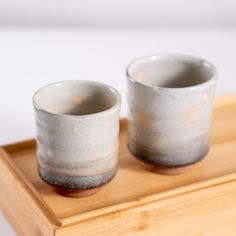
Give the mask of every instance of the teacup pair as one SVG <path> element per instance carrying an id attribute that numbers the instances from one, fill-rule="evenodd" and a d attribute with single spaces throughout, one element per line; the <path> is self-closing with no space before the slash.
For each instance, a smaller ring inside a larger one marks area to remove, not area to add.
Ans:
<path id="1" fill-rule="evenodd" d="M 216 70 L 209 62 L 195 57 L 177 54 L 162 54 L 154 56 L 145 57 L 132 62 L 127 68 L 128 88 L 128 149 L 136 157 L 150 170 L 163 174 L 177 174 L 187 170 L 193 164 L 199 161 L 207 154 L 209 147 L 209 136 L 211 124 L 212 105 L 216 80 Z M 119 129 L 119 116 L 121 101 L 120 95 L 114 88 L 101 83 L 89 81 L 66 81 L 51 84 L 40 89 L 35 93 L 33 100 L 35 110 L 37 129 L 37 157 L 39 174 L 44 181 L 51 185 L 56 186 L 59 193 L 66 196 L 75 197 L 81 197 L 93 194 L 102 186 L 110 181 L 115 175 L 118 167 Z"/>

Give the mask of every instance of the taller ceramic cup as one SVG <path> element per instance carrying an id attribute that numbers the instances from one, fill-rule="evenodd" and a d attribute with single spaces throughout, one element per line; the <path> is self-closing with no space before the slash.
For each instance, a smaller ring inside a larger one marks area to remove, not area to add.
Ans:
<path id="1" fill-rule="evenodd" d="M 216 70 L 214 66 L 205 60 L 191 56 L 179 54 L 161 54 L 141 58 L 134 61 L 127 67 L 128 95 L 128 148 L 133 155 L 142 161 L 145 166 L 152 171 L 163 174 L 179 174 L 188 170 L 190 166 L 204 158 L 208 152 L 209 148 L 209 137 L 211 125 L 212 107 L 216 82 Z"/>
<path id="2" fill-rule="evenodd" d="M 37 149 L 38 171 L 41 178 L 50 185 L 56 186 L 59 193 L 66 196 L 75 197 L 87 196 L 96 192 L 99 187 L 109 182 L 115 176 L 117 169 L 118 151 L 119 115 L 121 99 L 119 93 L 113 88 L 107 85 L 101 83 L 89 81 L 65 81 L 51 84 L 40 89 L 33 95 L 33 102 L 35 113 L 37 132 Z"/>

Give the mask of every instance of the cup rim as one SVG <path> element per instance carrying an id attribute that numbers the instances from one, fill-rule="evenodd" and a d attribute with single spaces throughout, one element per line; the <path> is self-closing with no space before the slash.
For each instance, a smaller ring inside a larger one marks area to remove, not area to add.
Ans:
<path id="1" fill-rule="evenodd" d="M 67 118 L 87 118 L 96 116 L 105 115 L 105 114 L 113 111 L 120 107 L 121 101 L 121 96 L 119 92 L 113 87 L 104 83 L 90 80 L 62 80 L 64 81 L 59 81 L 51 83 L 48 84 L 43 86 L 37 90 L 36 91 L 33 95 L 32 100 L 34 108 L 40 111 L 51 115 L 64 117 Z M 96 85 L 107 89 L 111 91 L 115 96 L 116 97 L 116 101 L 114 105 L 107 109 L 103 111 L 93 113 L 89 114 L 81 115 L 74 115 L 59 113 L 49 111 L 40 106 L 36 100 L 36 96 L 43 90 L 46 88 L 60 85 L 67 84 L 67 83 L 88 84 L 92 85 Z"/>
<path id="2" fill-rule="evenodd" d="M 217 81 L 218 73 L 216 67 L 210 62 L 200 57 L 195 56 L 187 54 L 179 53 L 157 53 L 155 54 L 147 55 L 139 57 L 131 61 L 126 68 L 126 75 L 129 81 L 133 83 L 135 83 L 139 85 L 153 90 L 178 92 L 183 91 L 190 91 L 198 89 L 204 87 L 209 84 L 213 83 Z M 130 69 L 134 64 L 143 60 L 156 60 L 161 58 L 172 57 L 170 56 L 178 57 L 182 58 L 180 57 L 191 58 L 189 59 L 200 61 L 211 70 L 213 74 L 208 80 L 196 85 L 194 85 L 183 87 L 169 88 L 171 87 L 154 86 L 147 84 L 145 84 L 137 80 L 130 75 Z"/>

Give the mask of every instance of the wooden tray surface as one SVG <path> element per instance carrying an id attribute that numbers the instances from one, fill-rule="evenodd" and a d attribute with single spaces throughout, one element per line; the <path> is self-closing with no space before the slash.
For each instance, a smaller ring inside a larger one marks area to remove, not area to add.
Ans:
<path id="1" fill-rule="evenodd" d="M 10 166 L 19 180 L 25 185 L 29 193 L 37 202 L 43 212 L 54 225 L 63 226 L 74 224 L 84 220 L 128 208 L 135 207 L 165 198 L 167 198 L 188 192 L 193 191 L 236 179 L 236 95 L 231 95 L 216 99 L 214 111 L 211 145 L 211 150 L 207 157 L 193 168 L 193 170 L 186 174 L 178 176 L 162 176 L 146 171 L 132 155 L 128 151 L 126 147 L 126 120 L 121 120 L 120 140 L 119 169 L 116 177 L 99 192 L 91 197 L 76 199 L 63 197 L 57 194 L 54 189 L 42 181 L 37 174 L 37 169 L 35 153 L 35 141 L 31 140 L 10 145 L 4 146 L 1 150 L 0 154 Z"/>

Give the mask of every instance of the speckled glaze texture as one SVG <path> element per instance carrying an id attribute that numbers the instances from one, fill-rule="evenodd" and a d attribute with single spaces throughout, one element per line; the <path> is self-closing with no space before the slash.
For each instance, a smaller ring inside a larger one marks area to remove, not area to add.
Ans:
<path id="1" fill-rule="evenodd" d="M 152 166 L 156 165 L 166 167 L 183 167 L 194 164 L 204 158 L 208 152 L 209 148 L 209 139 L 211 126 L 212 108 L 216 79 L 216 70 L 211 64 L 204 60 L 190 56 L 178 54 L 162 54 L 153 56 L 141 58 L 131 63 L 127 68 L 128 94 L 128 147 L 131 153 L 140 160 Z"/>
<path id="2" fill-rule="evenodd" d="M 67 81 L 65 82 L 60 82 L 43 87 L 35 93 L 33 100 L 37 131 L 37 149 L 38 171 L 41 178 L 49 184 L 61 188 L 71 190 L 86 190 L 100 187 L 110 181 L 115 175 L 117 170 L 118 156 L 119 110 L 120 112 L 120 96 L 117 91 L 109 86 L 100 83 L 89 81 Z"/>

